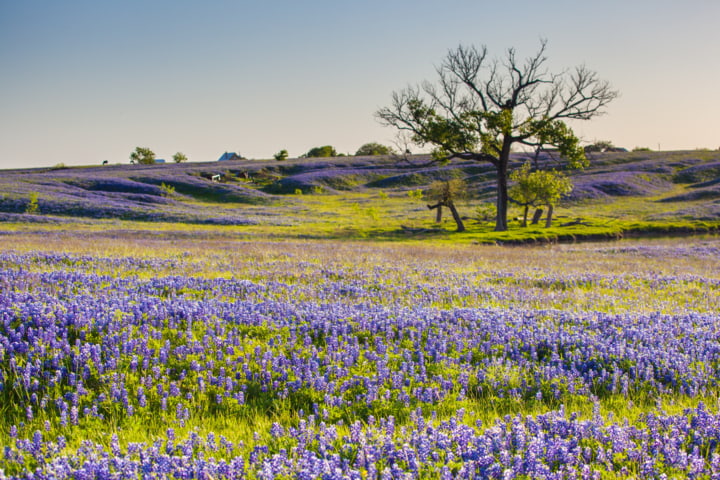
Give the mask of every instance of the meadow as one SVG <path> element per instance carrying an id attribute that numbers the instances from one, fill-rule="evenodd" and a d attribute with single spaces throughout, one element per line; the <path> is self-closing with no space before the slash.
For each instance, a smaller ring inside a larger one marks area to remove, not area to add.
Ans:
<path id="1" fill-rule="evenodd" d="M 223 478 L 276 479 L 547 478 L 717 478 L 720 474 L 720 329 L 720 240 L 716 236 L 503 247 L 446 242 L 442 238 L 425 241 L 308 239 L 236 234 L 236 227 L 141 228 L 134 224 L 75 224 L 72 230 L 44 223 L 6 227 L 0 235 L 0 478 L 52 479 Z"/>
<path id="2" fill-rule="evenodd" d="M 571 241 L 582 239 L 621 238 L 636 235 L 717 232 L 720 228 L 720 151 L 701 150 L 678 152 L 620 152 L 591 154 L 590 168 L 567 171 L 575 187 L 556 208 L 552 228 L 536 225 L 520 228 L 521 207 L 512 204 L 508 232 L 493 232 L 492 214 L 496 178 L 491 164 L 457 161 L 446 165 L 431 164 L 429 155 L 324 158 L 320 159 L 257 160 L 147 165 L 107 165 L 3 171 L 0 177 L 0 231 L 97 229 L 106 231 L 141 230 L 146 232 L 190 229 L 210 235 L 263 239 L 326 239 L 389 241 L 430 240 L 448 243 L 508 243 Z M 464 180 L 468 193 L 455 202 L 468 230 L 459 235 L 447 210 L 441 223 L 435 223 L 435 211 L 428 211 L 428 191 L 434 180 Z M 550 154 L 537 160 L 542 167 L 564 169 L 564 163 Z M 519 153 L 512 158 L 518 166 L 528 158 Z"/>
<path id="3" fill-rule="evenodd" d="M 428 165 L 429 157 L 358 157 L 149 165 L 116 165 L 3 171 L 0 182 L 0 479 L 136 479 L 140 478 L 257 479 L 513 479 L 720 478 L 720 184 L 720 153 L 712 151 L 594 153 L 590 169 L 568 172 L 576 188 L 557 208 L 554 226 L 521 228 L 514 218 L 507 232 L 495 232 L 487 211 L 493 195 L 494 175 L 487 166 L 460 162 Z M 457 234 L 449 217 L 436 224 L 425 194 L 436 179 L 463 179 L 472 193 L 457 202 L 468 231 Z"/>

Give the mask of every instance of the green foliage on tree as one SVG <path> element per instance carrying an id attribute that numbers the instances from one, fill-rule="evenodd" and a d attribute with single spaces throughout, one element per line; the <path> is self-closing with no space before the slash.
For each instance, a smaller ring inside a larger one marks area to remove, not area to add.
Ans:
<path id="1" fill-rule="evenodd" d="M 573 188 L 571 180 L 562 173 L 554 170 L 545 170 L 531 171 L 530 162 L 527 162 L 510 174 L 510 180 L 514 182 L 510 189 L 509 196 L 517 203 L 524 206 L 523 226 L 527 225 L 528 210 L 530 206 L 537 207 L 544 206 L 548 208 L 548 212 L 546 220 L 546 227 L 551 226 L 553 210 L 563 195 L 569 194 Z"/>
<path id="2" fill-rule="evenodd" d="M 537 192 L 533 185 L 531 180 L 532 168 L 530 162 L 525 162 L 521 167 L 510 174 L 510 181 L 515 183 L 509 188 L 509 197 L 516 203 L 524 207 L 524 211 L 522 223 L 523 228 L 527 225 L 527 219 L 529 207 L 538 205 L 538 197 Z"/>
<path id="3" fill-rule="evenodd" d="M 595 141 L 595 142 L 584 147 L 584 151 L 587 153 L 597 153 L 615 149 L 616 148 L 612 142 L 604 140 Z"/>
<path id="4" fill-rule="evenodd" d="M 317 147 L 310 149 L 304 156 L 308 158 L 325 157 L 332 157 L 339 156 L 333 146 L 328 145 L 324 145 L 326 146 Z"/>
<path id="5" fill-rule="evenodd" d="M 433 205 L 428 205 L 428 209 L 436 209 L 436 222 L 440 223 L 442 219 L 442 207 L 446 207 L 450 209 L 453 218 L 456 223 L 458 232 L 465 232 L 465 226 L 458 212 L 454 202 L 459 199 L 464 198 L 467 194 L 467 185 L 464 180 L 458 179 L 453 179 L 445 181 L 437 181 L 432 183 L 425 194 L 425 196 L 428 200 L 437 202 Z"/>
<path id="6" fill-rule="evenodd" d="M 131 163 L 144 164 L 155 164 L 155 153 L 151 149 L 143 147 L 137 147 L 130 155 Z"/>
<path id="7" fill-rule="evenodd" d="M 385 155 L 389 155 L 393 153 L 393 148 L 374 142 L 370 142 L 363 145 L 359 148 L 355 154 L 357 156 L 366 156 Z"/>
<path id="8" fill-rule="evenodd" d="M 278 161 L 282 161 L 287 160 L 288 156 L 289 155 L 287 149 L 283 149 L 274 155 L 274 159 Z"/>
<path id="9" fill-rule="evenodd" d="M 172 158 L 175 163 L 179 163 L 186 162 L 188 159 L 186 155 L 181 152 L 178 152 L 174 154 Z"/>
<path id="10" fill-rule="evenodd" d="M 490 60 L 486 47 L 461 47 L 450 51 L 438 70 L 439 80 L 436 85 L 428 82 L 393 93 L 391 106 L 379 110 L 376 115 L 381 123 L 411 133 L 414 144 L 433 146 L 433 155 L 436 161 L 448 161 L 455 158 L 492 163 L 497 174 L 497 210 L 495 230 L 507 231 L 508 177 L 510 170 L 510 155 L 513 147 L 520 145 L 534 149 L 557 148 L 570 167 L 581 168 L 588 162 L 576 136 L 566 120 L 588 120 L 601 113 L 605 106 L 618 95 L 608 83 L 599 79 L 596 73 L 582 66 L 562 73 L 552 73 L 547 70 L 544 40 L 537 53 L 521 62 L 513 49 L 508 49 L 503 60 Z"/>
<path id="11" fill-rule="evenodd" d="M 424 194 L 425 198 L 430 201 L 440 201 L 459 200 L 465 198 L 467 195 L 467 185 L 465 181 L 461 179 L 455 178 L 454 179 L 437 181 L 433 182 L 428 188 Z"/>

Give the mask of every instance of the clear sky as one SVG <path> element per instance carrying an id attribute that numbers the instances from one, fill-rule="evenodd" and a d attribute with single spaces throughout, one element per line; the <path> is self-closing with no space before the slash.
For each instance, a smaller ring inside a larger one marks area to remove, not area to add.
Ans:
<path id="1" fill-rule="evenodd" d="M 639 146 L 665 150 L 720 147 L 720 35 L 720 0 L 516 0 L 512 2 L 493 0 L 253 0 L 0 0 L 0 168 L 111 163 L 127 163 L 135 146 L 149 147 L 166 160 L 180 150 L 192 161 L 213 161 L 226 151 L 236 151 L 249 158 L 269 158 L 283 148 L 293 157 L 326 143 L 345 153 L 353 153 L 365 142 L 376 141 L 390 145 L 396 132 L 377 123 L 373 112 L 389 104 L 392 91 L 436 77 L 435 70 L 449 49 L 462 44 L 487 45 L 492 55 L 501 56 L 508 47 L 515 47 L 521 58 L 535 53 L 542 37 L 548 40 L 549 64 L 555 71 L 585 63 L 622 93 L 601 118 L 572 125 L 584 141 L 607 140 L 628 148 Z"/>

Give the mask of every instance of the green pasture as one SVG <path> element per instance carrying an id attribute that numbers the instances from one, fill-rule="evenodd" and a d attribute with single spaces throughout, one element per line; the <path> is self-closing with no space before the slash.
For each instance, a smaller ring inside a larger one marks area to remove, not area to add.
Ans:
<path id="1" fill-rule="evenodd" d="M 544 215 L 537 225 L 520 226 L 522 208 L 512 205 L 509 211 L 509 231 L 495 233 L 493 219 L 488 217 L 487 211 L 493 209 L 491 200 L 472 198 L 459 201 L 457 205 L 467 230 L 457 234 L 450 212 L 446 208 L 441 222 L 436 224 L 435 213 L 427 208 L 427 201 L 420 197 L 422 190 L 390 191 L 371 189 L 357 192 L 327 193 L 320 190 L 312 193 L 279 196 L 269 204 L 259 205 L 238 204 L 225 201 L 203 201 L 193 197 L 182 200 L 192 206 L 211 209 L 221 215 L 225 211 L 240 212 L 255 221 L 256 225 L 238 226 L 212 226 L 208 225 L 129 221 L 110 219 L 74 219 L 63 217 L 64 223 L 39 223 L 31 224 L 7 222 L 0 223 L 0 231 L 9 232 L 36 231 L 60 232 L 74 230 L 122 235 L 132 231 L 145 235 L 171 234 L 243 239 L 293 239 L 348 240 L 437 243 L 475 243 L 500 244 L 566 242 L 623 238 L 629 236 L 652 236 L 718 233 L 720 221 L 702 221 L 675 213 L 693 206 L 702 207 L 704 202 L 670 202 L 662 200 L 676 196 L 688 190 L 687 186 L 676 184 L 672 190 L 650 197 L 613 197 L 609 200 L 573 202 L 563 202 L 555 209 L 552 226 L 546 229 Z"/>

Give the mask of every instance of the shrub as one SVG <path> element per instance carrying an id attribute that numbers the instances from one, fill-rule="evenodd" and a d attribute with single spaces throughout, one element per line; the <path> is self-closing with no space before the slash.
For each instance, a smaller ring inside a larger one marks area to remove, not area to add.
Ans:
<path id="1" fill-rule="evenodd" d="M 304 156 L 308 158 L 325 157 L 331 157 L 338 156 L 337 152 L 336 152 L 335 148 L 329 145 L 324 145 L 326 146 L 317 147 L 310 149 Z"/>
<path id="2" fill-rule="evenodd" d="M 475 211 L 477 220 L 481 222 L 487 222 L 494 221 L 496 217 L 496 205 L 491 203 L 486 203 L 477 207 Z"/>
<path id="3" fill-rule="evenodd" d="M 31 192 L 29 196 L 29 201 L 26 207 L 25 214 L 35 214 L 39 213 L 38 192 Z"/>
<path id="4" fill-rule="evenodd" d="M 387 155 L 393 153 L 392 148 L 375 142 L 363 144 L 354 155 L 359 156 L 364 156 Z"/>
<path id="5" fill-rule="evenodd" d="M 162 195 L 167 197 L 173 195 L 175 192 L 175 187 L 171 185 L 168 185 L 163 182 L 162 184 L 161 182 L 160 188 L 162 191 Z"/>
<path id="6" fill-rule="evenodd" d="M 283 149 L 274 155 L 274 159 L 278 161 L 283 161 L 287 159 L 288 157 L 288 151 L 284 149 Z"/>
<path id="7" fill-rule="evenodd" d="M 411 190 L 407 192 L 408 197 L 415 200 L 422 200 L 424 194 L 422 189 L 417 189 L 415 190 Z"/>

